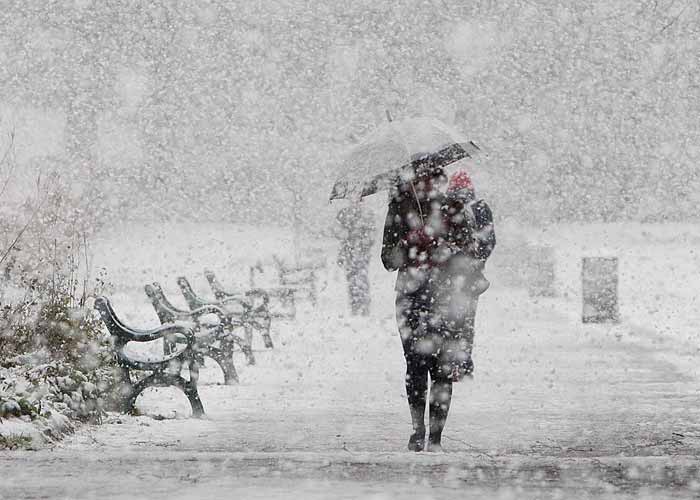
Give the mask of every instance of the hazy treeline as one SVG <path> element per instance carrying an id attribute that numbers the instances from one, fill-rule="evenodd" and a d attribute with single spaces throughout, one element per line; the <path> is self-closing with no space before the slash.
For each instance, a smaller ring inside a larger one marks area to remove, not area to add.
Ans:
<path id="1" fill-rule="evenodd" d="M 8 189 L 22 193 L 40 170 L 59 170 L 81 197 L 91 217 L 182 218 L 216 220 L 279 220 L 280 208 L 294 208 L 300 217 L 323 225 L 331 210 L 325 202 L 339 153 L 384 120 L 387 108 L 397 118 L 430 113 L 458 126 L 490 153 L 475 175 L 500 216 L 584 220 L 697 218 L 700 115 L 700 16 L 697 2 L 629 0 L 588 2 L 536 0 L 469 1 L 444 0 L 308 1 L 62 0 L 57 2 L 6 0 L 0 13 L 0 120 L 4 142 L 15 129 L 16 178 Z"/>

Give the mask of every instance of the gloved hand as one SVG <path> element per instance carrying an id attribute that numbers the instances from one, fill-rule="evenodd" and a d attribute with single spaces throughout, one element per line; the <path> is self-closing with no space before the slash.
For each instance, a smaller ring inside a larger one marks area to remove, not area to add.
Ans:
<path id="1" fill-rule="evenodd" d="M 422 251 L 426 250 L 433 246 L 433 238 L 426 233 L 424 227 L 416 228 L 410 230 L 407 235 L 405 241 L 406 246 L 410 248 L 416 248 Z"/>
<path id="2" fill-rule="evenodd" d="M 409 261 L 415 265 L 421 265 L 429 262 L 430 256 L 436 243 L 432 237 L 426 233 L 423 227 L 410 230 L 406 236 L 406 238 L 401 241 L 402 246 L 405 248 Z"/>

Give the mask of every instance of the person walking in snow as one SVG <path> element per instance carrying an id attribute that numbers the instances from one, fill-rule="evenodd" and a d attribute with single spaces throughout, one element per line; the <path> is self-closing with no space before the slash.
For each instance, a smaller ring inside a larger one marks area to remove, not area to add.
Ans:
<path id="1" fill-rule="evenodd" d="M 452 383 L 439 366 L 436 347 L 439 343 L 440 330 L 434 326 L 430 320 L 432 302 L 431 275 L 432 271 L 431 254 L 437 243 L 437 238 L 442 229 L 441 207 L 444 201 L 440 188 L 446 180 L 444 170 L 425 164 L 417 168 L 415 178 L 397 185 L 391 195 L 384 229 L 381 256 L 383 264 L 388 271 L 398 271 L 395 288 L 396 294 L 396 316 L 406 363 L 406 392 L 412 421 L 413 433 L 409 438 L 408 449 L 412 451 L 423 451 L 425 447 L 425 414 L 429 377 L 432 382 L 429 405 L 429 450 L 438 450 L 452 392 Z"/>
<path id="2" fill-rule="evenodd" d="M 457 265 L 459 256 L 472 254 L 472 250 L 481 251 L 482 243 L 473 240 L 480 235 L 479 230 L 468 231 L 466 225 L 473 221 L 463 216 L 475 207 L 469 203 L 459 205 L 463 182 L 455 179 L 446 197 L 440 190 L 446 180 L 444 171 L 429 164 L 417 168 L 415 179 L 399 184 L 391 195 L 384 231 L 382 250 L 382 262 L 388 271 L 398 271 L 396 286 L 396 315 L 406 363 L 406 389 L 413 430 L 407 448 L 412 451 L 442 451 L 441 439 L 451 403 L 453 381 L 470 372 L 471 350 L 466 354 L 469 343 L 457 339 L 469 338 L 470 323 L 450 314 L 449 306 L 459 305 L 456 311 L 475 312 L 475 300 L 464 305 L 459 293 L 465 290 L 471 291 L 475 283 L 466 286 L 464 277 L 474 278 L 473 274 L 467 274 L 463 266 Z M 426 448 L 425 407 L 427 402 L 429 409 L 428 443 Z M 474 218 L 474 226 L 489 231 L 480 215 L 479 225 Z M 484 267 L 470 259 L 477 270 Z M 431 384 L 428 397 L 428 380 Z"/>
<path id="3" fill-rule="evenodd" d="M 352 315 L 368 315 L 370 311 L 370 304 L 371 300 L 369 278 L 370 251 L 374 241 L 374 231 L 375 227 L 373 218 L 358 203 L 341 209 L 336 218 L 341 229 L 340 240 L 340 248 L 338 256 L 338 264 L 345 272 L 348 285 L 348 293 Z"/>

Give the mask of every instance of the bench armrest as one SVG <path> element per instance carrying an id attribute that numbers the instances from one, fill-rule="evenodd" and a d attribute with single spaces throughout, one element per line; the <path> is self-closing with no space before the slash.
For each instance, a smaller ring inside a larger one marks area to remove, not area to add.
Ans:
<path id="1" fill-rule="evenodd" d="M 220 321 L 225 322 L 228 315 L 222 308 L 217 305 L 212 304 L 208 304 L 200 307 L 189 312 L 189 316 L 191 316 L 197 322 L 201 316 L 209 314 L 214 314 L 219 317 Z"/>
<path id="2" fill-rule="evenodd" d="M 167 323 L 151 329 L 140 329 L 131 327 L 124 324 L 116 315 L 109 301 L 106 297 L 98 297 L 95 301 L 95 307 L 100 314 L 102 320 L 111 335 L 117 339 L 119 344 L 125 344 L 132 341 L 137 342 L 146 342 L 160 339 L 170 335 L 180 334 L 186 337 L 188 343 L 194 344 L 195 336 L 193 330 L 187 326 L 170 323 Z"/>
<path id="3" fill-rule="evenodd" d="M 177 334 L 180 334 L 186 337 L 189 342 L 190 338 L 194 341 L 195 335 L 191 328 L 183 325 L 174 324 L 166 324 L 149 330 L 125 329 L 116 334 L 117 336 L 125 338 L 129 341 L 144 342 L 156 340 L 169 336 Z"/>
<path id="4" fill-rule="evenodd" d="M 238 305 L 242 307 L 244 313 L 251 309 L 251 305 L 247 299 L 239 295 L 235 295 L 227 293 L 225 297 L 221 299 L 218 303 L 223 307 L 230 305 Z"/>

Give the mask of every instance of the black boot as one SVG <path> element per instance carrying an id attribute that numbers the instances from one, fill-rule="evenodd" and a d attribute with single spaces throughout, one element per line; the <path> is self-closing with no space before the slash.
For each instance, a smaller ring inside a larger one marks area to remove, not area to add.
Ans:
<path id="1" fill-rule="evenodd" d="M 419 452 L 424 450 L 425 446 L 425 438 L 426 430 L 424 421 L 425 405 L 421 407 L 411 407 L 410 409 L 412 421 L 413 433 L 409 439 L 408 446 L 409 451 Z"/>
<path id="2" fill-rule="evenodd" d="M 429 438 L 427 451 L 436 452 L 442 452 L 441 440 L 442 434 L 446 421 L 450 407 L 452 392 L 452 381 L 437 381 L 432 384 L 430 396 L 429 419 Z"/>

